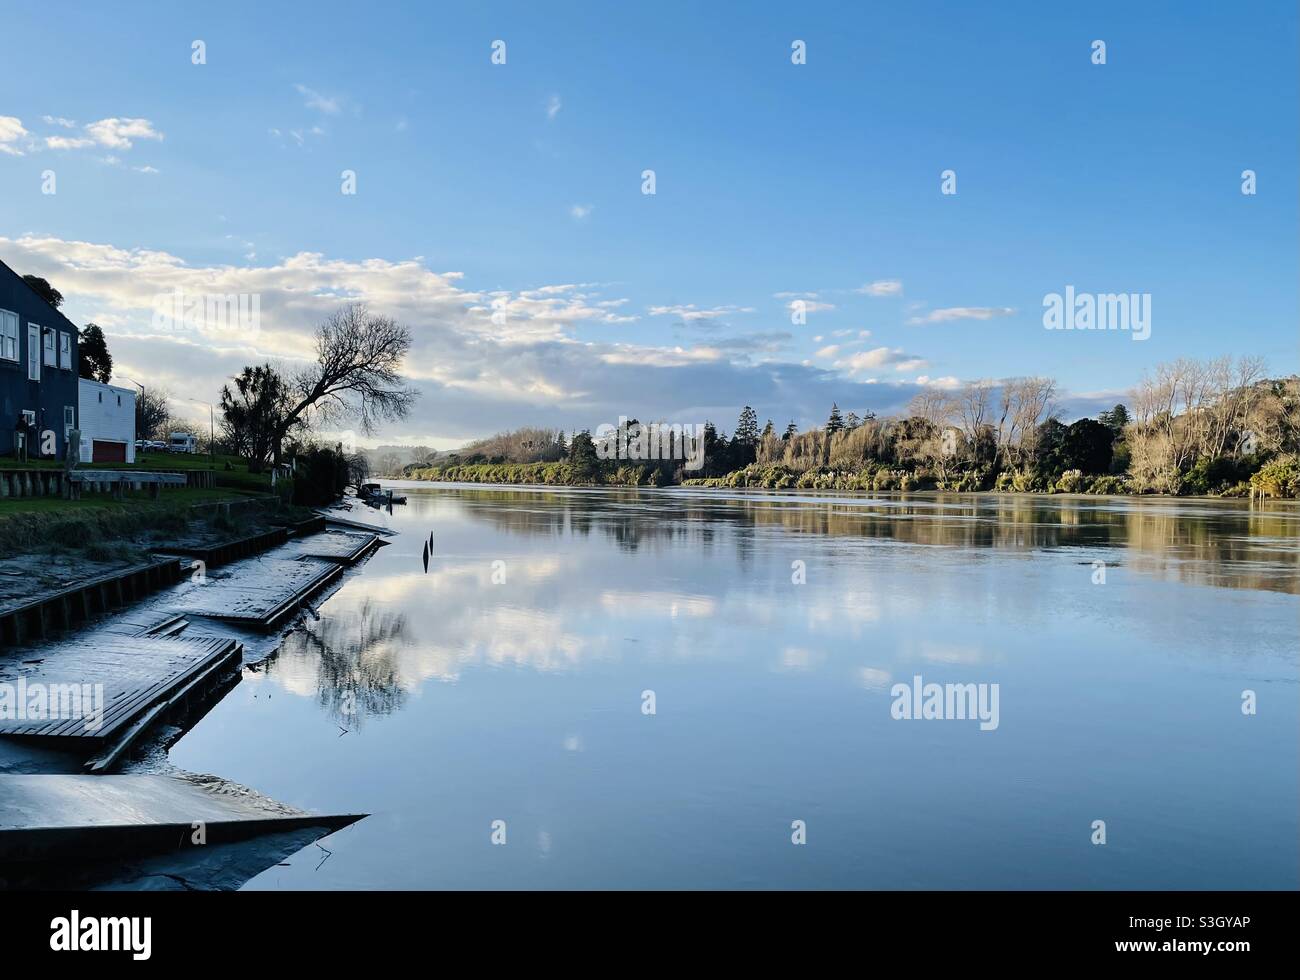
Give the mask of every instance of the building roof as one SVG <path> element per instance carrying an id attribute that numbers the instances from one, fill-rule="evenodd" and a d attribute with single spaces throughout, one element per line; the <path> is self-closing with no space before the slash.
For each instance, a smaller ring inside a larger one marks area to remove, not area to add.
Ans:
<path id="1" fill-rule="evenodd" d="M 57 309 L 48 303 L 48 301 L 7 264 L 0 260 L 0 280 L 6 277 L 11 277 L 22 288 L 27 290 L 35 297 L 47 306 L 49 310 L 65 324 L 71 330 L 76 332 L 80 329 Z"/>
<path id="2" fill-rule="evenodd" d="M 87 385 L 96 388 L 127 394 L 134 398 L 137 394 L 136 389 L 100 382 L 93 379 L 79 378 L 79 384 L 85 386 Z"/>

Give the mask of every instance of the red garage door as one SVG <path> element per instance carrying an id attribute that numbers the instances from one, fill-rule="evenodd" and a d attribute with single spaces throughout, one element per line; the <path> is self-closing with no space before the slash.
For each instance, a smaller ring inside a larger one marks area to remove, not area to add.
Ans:
<path id="1" fill-rule="evenodd" d="M 92 462 L 125 462 L 127 445 L 125 442 L 117 442 L 101 440 L 92 440 Z"/>

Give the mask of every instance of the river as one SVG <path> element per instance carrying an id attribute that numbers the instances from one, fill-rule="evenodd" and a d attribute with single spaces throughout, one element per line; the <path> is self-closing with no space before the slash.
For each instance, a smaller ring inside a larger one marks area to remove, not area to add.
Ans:
<path id="1" fill-rule="evenodd" d="M 1297 649 L 1300 630 L 1300 511 L 1293 503 L 964 495 L 867 498 L 683 491 L 553 490 L 397 483 L 409 504 L 357 516 L 391 524 L 396 536 L 318 608 L 318 617 L 215 707 L 170 752 L 176 766 L 226 777 L 303 808 L 372 816 L 253 879 L 246 888 L 1295 888 L 1300 880 Z M 977 693 L 978 716 L 909 718 L 931 683 Z"/>

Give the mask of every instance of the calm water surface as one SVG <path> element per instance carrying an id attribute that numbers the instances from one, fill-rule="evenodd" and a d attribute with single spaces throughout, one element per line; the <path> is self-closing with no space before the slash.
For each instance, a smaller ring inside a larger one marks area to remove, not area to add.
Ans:
<path id="1" fill-rule="evenodd" d="M 410 504 L 361 518 L 388 522 L 399 533 L 319 608 L 319 619 L 225 698 L 171 752 L 178 767 L 220 774 L 300 807 L 374 815 L 326 841 L 331 857 L 311 848 L 250 881 L 248 888 L 775 887 L 958 888 L 1296 888 L 1299 879 L 1297 643 L 1300 620 L 1300 510 L 1284 504 L 949 496 L 881 499 L 734 495 L 683 491 L 550 491 L 401 484 Z M 999 727 L 981 732 L 977 721 L 893 720 L 890 687 L 918 675 L 926 682 L 999 684 Z M 491 844 L 492 821 L 506 820 L 507 845 Z M 807 845 L 791 844 L 793 820 L 806 821 Z M 1258 714 L 1242 714 L 1242 691 L 1256 691 Z M 1106 821 L 1106 846 L 1091 844 L 1093 820 Z M 420 548 L 433 532 L 434 555 L 425 573 Z M 804 562 L 807 584 L 792 584 L 792 562 Z M 654 691 L 656 714 L 642 713 L 642 691 Z"/>

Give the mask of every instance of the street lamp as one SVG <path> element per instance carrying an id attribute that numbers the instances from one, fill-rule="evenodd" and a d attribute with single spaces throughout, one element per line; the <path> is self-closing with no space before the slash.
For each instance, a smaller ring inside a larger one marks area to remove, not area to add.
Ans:
<path id="1" fill-rule="evenodd" d="M 215 469 L 215 425 L 214 420 L 215 410 L 212 404 L 202 400 L 177 396 L 169 396 L 167 397 L 204 405 L 210 408 L 210 431 L 209 450 L 210 462 Z M 145 386 L 137 381 L 124 376 L 119 376 L 140 388 L 142 395 L 145 391 Z"/>

